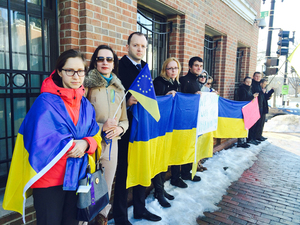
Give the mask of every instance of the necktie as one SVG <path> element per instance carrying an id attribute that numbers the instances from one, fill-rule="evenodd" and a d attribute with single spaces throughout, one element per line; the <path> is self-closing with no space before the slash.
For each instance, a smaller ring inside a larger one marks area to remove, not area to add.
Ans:
<path id="1" fill-rule="evenodd" d="M 142 70 L 142 68 L 141 64 L 136 64 L 137 69 L 140 71 Z"/>

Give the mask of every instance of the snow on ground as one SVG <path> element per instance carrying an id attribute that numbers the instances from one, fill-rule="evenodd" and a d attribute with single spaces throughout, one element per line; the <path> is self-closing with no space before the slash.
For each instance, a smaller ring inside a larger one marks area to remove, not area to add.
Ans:
<path id="1" fill-rule="evenodd" d="M 283 148 L 288 149 L 290 144 L 291 150 L 300 144 L 299 136 L 295 137 L 296 139 L 278 146 L 276 143 L 280 144 L 287 137 L 280 137 L 280 134 L 271 139 L 274 133 L 265 133 L 270 137 L 269 141 L 265 141 L 257 146 L 251 144 L 251 147 L 246 149 L 236 147 L 216 153 L 203 164 L 209 170 L 202 172 L 196 172 L 201 178 L 201 182 L 186 181 L 188 188 L 183 189 L 172 186 L 169 181 L 165 181 L 165 190 L 176 197 L 170 202 L 172 206 L 168 208 L 161 207 L 158 202 L 153 196 L 153 190 L 146 200 L 146 208 L 151 212 L 162 217 L 162 220 L 156 223 L 145 220 L 137 220 L 133 218 L 133 207 L 128 207 L 128 217 L 131 223 L 135 225 L 170 225 L 179 224 L 192 225 L 196 224 L 196 217 L 203 216 L 203 212 L 212 212 L 218 210 L 217 203 L 221 201 L 224 194 L 226 194 L 226 190 L 234 181 L 238 180 L 244 171 L 252 166 L 257 157 L 255 156 L 263 149 L 264 149 L 274 141 L 274 147 L 279 151 Z M 264 131 L 281 132 L 300 132 L 300 116 L 288 115 L 274 117 L 266 123 Z M 113 219 L 107 224 L 114 224 Z"/>
<path id="2" fill-rule="evenodd" d="M 295 132 L 300 132 L 300 116 L 294 115 L 280 115 L 282 116 L 278 116 L 274 117 L 266 122 L 264 126 L 264 131 L 273 132 L 290 132 L 288 133 Z"/>
<path id="3" fill-rule="evenodd" d="M 169 181 L 165 181 L 165 190 L 170 194 L 174 195 L 175 199 L 169 202 L 173 205 L 169 208 L 164 208 L 160 206 L 158 202 L 153 196 L 153 190 L 146 200 L 146 208 L 151 212 L 162 217 L 161 221 L 155 223 L 155 225 L 167 225 L 178 224 L 178 220 L 182 224 L 188 225 L 191 224 L 196 224 L 196 218 L 209 210 L 210 212 L 218 210 L 217 203 L 221 200 L 223 195 L 226 194 L 226 190 L 231 183 L 239 178 L 245 170 L 252 166 L 255 160 L 257 159 L 256 156 L 264 146 L 270 144 L 266 141 L 257 146 L 251 145 L 251 147 L 247 149 L 234 147 L 215 154 L 203 164 L 209 170 L 202 172 L 196 172 L 201 177 L 201 181 L 199 182 L 186 181 L 188 188 L 183 189 L 172 186 Z M 128 217 L 131 223 L 137 225 L 154 225 L 154 223 L 146 220 L 137 220 L 133 218 L 133 208 L 132 206 L 128 208 Z M 113 220 L 108 222 L 113 225 Z"/>

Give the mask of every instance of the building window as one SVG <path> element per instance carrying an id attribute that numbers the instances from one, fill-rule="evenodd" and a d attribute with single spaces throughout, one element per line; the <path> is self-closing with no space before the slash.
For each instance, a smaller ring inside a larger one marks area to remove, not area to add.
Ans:
<path id="1" fill-rule="evenodd" d="M 148 42 L 148 46 L 146 54 L 144 60 L 148 63 L 153 79 L 159 76 L 162 65 L 168 56 L 169 34 L 172 30 L 170 27 L 168 30 L 168 26 L 172 27 L 172 22 L 166 22 L 166 18 L 162 16 L 146 10 L 139 8 L 137 14 L 137 31 L 144 33 L 146 35 Z"/>
<path id="2" fill-rule="evenodd" d="M 0 1 L 0 187 L 4 186 L 6 182 L 15 141 L 20 126 L 26 114 L 39 94 L 42 82 L 50 73 L 55 64 L 55 61 L 58 55 L 58 39 L 57 24 L 57 14 L 55 1 L 47 0 L 30 0 L 26 1 L 22 0 L 18 0 L 10 1 Z"/>
<path id="3" fill-rule="evenodd" d="M 241 81 L 241 79 L 240 81 L 241 75 L 242 61 L 243 53 L 244 51 L 239 48 L 237 48 L 236 64 L 235 81 L 235 89 L 237 89 L 238 88 Z"/>
<path id="4" fill-rule="evenodd" d="M 213 77 L 214 67 L 214 42 L 212 37 L 207 35 L 205 35 L 204 44 L 204 53 L 203 64 L 203 68 L 207 71 L 209 75 Z"/>

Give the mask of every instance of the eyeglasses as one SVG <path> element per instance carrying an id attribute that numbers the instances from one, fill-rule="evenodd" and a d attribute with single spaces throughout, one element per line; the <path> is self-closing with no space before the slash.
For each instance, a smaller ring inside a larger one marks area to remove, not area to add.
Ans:
<path id="1" fill-rule="evenodd" d="M 197 76 L 200 78 L 206 78 L 206 76 L 202 75 Z"/>
<path id="2" fill-rule="evenodd" d="M 81 77 L 85 76 L 86 72 L 85 70 L 80 70 L 76 71 L 71 69 L 63 69 L 61 70 L 65 71 L 66 75 L 70 77 L 75 75 L 76 72 L 78 76 Z"/>
<path id="3" fill-rule="evenodd" d="M 166 68 L 166 70 L 178 70 L 180 68 L 176 67 L 173 67 L 175 68 L 169 67 L 171 68 Z"/>
<path id="4" fill-rule="evenodd" d="M 108 63 L 112 63 L 114 60 L 114 58 L 112 57 L 105 57 L 99 56 L 101 57 L 96 57 L 96 61 L 99 62 L 104 62 L 105 59 Z"/>

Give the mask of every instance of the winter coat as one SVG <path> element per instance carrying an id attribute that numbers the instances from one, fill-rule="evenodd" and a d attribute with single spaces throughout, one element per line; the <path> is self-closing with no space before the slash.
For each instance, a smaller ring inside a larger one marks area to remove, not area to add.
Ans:
<path id="1" fill-rule="evenodd" d="M 89 71 L 88 76 L 85 78 L 84 85 L 86 87 L 87 93 L 86 95 L 88 99 L 95 108 L 96 115 L 96 119 L 101 131 L 104 125 L 108 118 L 113 118 L 114 115 L 118 107 L 124 96 L 124 88 L 120 81 L 115 74 L 112 74 L 113 77 L 108 86 L 107 87 L 107 82 L 100 74 L 97 69 L 92 69 L 94 70 Z M 123 134 L 125 133 L 128 128 L 128 122 L 126 110 L 126 101 L 124 100 L 116 115 L 116 119 L 118 123 L 118 126 L 122 127 L 124 131 Z"/>
<path id="2" fill-rule="evenodd" d="M 76 125 L 80 115 L 79 113 L 82 99 L 85 91 L 83 86 L 77 89 L 70 89 L 57 86 L 52 79 L 52 75 L 45 79 L 42 85 L 41 89 L 41 93 L 49 93 L 60 96 L 64 103 L 70 117 L 75 125 Z M 67 161 L 67 155 L 65 154 L 53 167 L 38 180 L 30 188 L 43 188 L 61 185 L 63 184 L 65 173 Z M 84 139 L 89 143 L 90 147 L 87 153 L 92 154 L 96 151 L 97 144 L 93 137 L 86 137 L 82 139 Z M 69 151 L 75 146 L 74 142 Z"/>
<path id="3" fill-rule="evenodd" d="M 245 84 L 241 84 L 238 89 L 237 94 L 237 100 L 240 101 L 250 101 L 254 99 L 254 98 L 253 94 L 251 90 L 251 86 L 249 86 Z"/>
<path id="4" fill-rule="evenodd" d="M 173 90 L 177 92 L 180 91 L 180 86 L 176 79 L 172 82 L 160 76 L 154 79 L 153 83 L 156 95 L 158 96 L 161 95 L 166 95 L 168 92 Z"/>
<path id="5" fill-rule="evenodd" d="M 181 92 L 184 93 L 189 93 L 194 94 L 198 91 L 200 91 L 199 82 L 198 83 L 198 78 L 197 76 L 193 74 L 189 71 L 187 75 L 184 76 L 179 79 L 181 86 Z"/>
<path id="6" fill-rule="evenodd" d="M 252 80 L 252 85 L 251 87 L 252 93 L 259 93 L 258 100 L 260 114 L 261 116 L 263 112 L 263 108 L 267 107 L 263 104 L 265 104 L 264 98 L 264 94 L 260 85 L 260 82 L 258 82 L 253 79 Z"/>

